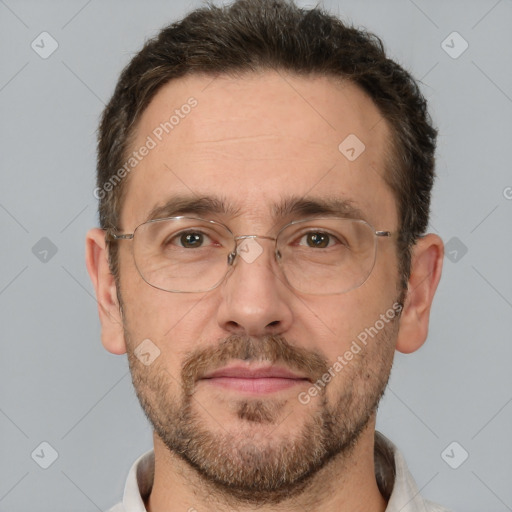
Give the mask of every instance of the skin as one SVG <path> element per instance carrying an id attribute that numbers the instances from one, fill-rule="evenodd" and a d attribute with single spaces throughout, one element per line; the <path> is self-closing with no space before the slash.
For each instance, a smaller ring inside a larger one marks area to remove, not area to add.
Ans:
<path id="1" fill-rule="evenodd" d="M 398 217 L 394 195 L 382 178 L 390 131 L 371 100 L 353 84 L 338 84 L 326 77 L 300 77 L 274 71 L 235 77 L 194 75 L 171 82 L 159 91 L 141 117 L 133 147 L 140 147 L 153 130 L 192 95 L 199 105 L 143 159 L 129 176 L 119 229 L 129 234 L 146 219 L 150 211 L 176 194 L 211 195 L 221 197 L 239 210 L 236 215 L 217 214 L 208 217 L 225 223 L 235 235 L 253 234 L 274 236 L 280 227 L 294 219 L 275 219 L 271 210 L 285 195 L 350 198 L 376 230 L 397 231 Z M 282 336 L 293 350 L 319 355 L 329 365 L 348 350 L 356 336 L 392 307 L 398 296 L 397 256 L 393 239 L 379 239 L 375 267 L 364 285 L 347 293 L 332 295 L 306 295 L 293 290 L 279 277 L 270 241 L 258 240 L 264 251 L 252 264 L 240 260 L 219 287 L 204 293 L 168 293 L 145 284 L 135 268 L 130 241 L 120 242 L 120 292 L 123 303 L 122 313 L 118 302 L 116 284 L 108 267 L 103 230 L 91 229 L 87 236 L 87 266 L 97 295 L 104 347 L 113 354 L 128 354 L 134 384 L 143 406 L 171 428 L 184 398 L 180 383 L 184 363 L 194 351 L 212 350 L 215 356 L 223 340 L 238 336 L 260 341 L 269 335 Z M 367 411 L 370 416 L 350 447 L 344 447 L 288 498 L 260 504 L 258 510 L 385 511 L 386 503 L 378 490 L 374 474 L 373 449 L 376 413 L 364 400 L 377 399 L 388 378 L 395 349 L 408 354 L 418 349 L 426 340 L 431 304 L 441 273 L 444 246 L 438 236 L 430 234 L 419 240 L 414 249 L 409 289 L 400 319 L 391 323 L 327 385 L 326 391 L 303 406 L 296 397 L 311 386 L 306 381 L 286 389 L 258 396 L 221 388 L 199 381 L 191 403 L 199 427 L 215 439 L 230 441 L 219 445 L 236 464 L 239 451 L 250 445 L 277 454 L 287 443 L 300 440 L 304 429 L 321 410 L 337 411 L 336 420 L 349 431 Z M 170 450 L 155 430 L 155 477 L 153 490 L 146 506 L 150 512 L 189 510 L 254 510 L 254 505 L 215 485 Z M 135 346 L 148 337 L 160 349 L 160 356 L 149 366 L 142 365 L 134 356 Z M 367 147 L 352 163 L 341 154 L 337 146 L 350 134 L 355 134 Z M 250 408 L 257 399 L 270 416 L 258 422 L 239 417 L 242 402 Z M 342 400 L 350 395 L 356 406 Z"/>

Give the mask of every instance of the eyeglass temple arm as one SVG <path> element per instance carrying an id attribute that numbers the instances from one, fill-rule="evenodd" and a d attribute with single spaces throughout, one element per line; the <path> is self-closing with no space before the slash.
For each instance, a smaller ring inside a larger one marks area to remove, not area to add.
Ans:
<path id="1" fill-rule="evenodd" d="M 111 228 L 103 228 L 106 233 L 105 237 L 107 241 L 111 242 L 119 240 L 122 240 L 133 239 L 134 235 L 133 233 L 125 234 L 118 234 L 114 232 Z"/>

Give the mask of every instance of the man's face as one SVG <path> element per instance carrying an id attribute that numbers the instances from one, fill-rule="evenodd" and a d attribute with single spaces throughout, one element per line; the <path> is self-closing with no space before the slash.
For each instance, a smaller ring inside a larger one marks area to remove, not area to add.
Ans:
<path id="1" fill-rule="evenodd" d="M 288 287 L 276 263 L 271 240 L 257 239 L 263 251 L 253 262 L 239 257 L 231 271 L 218 287 L 205 293 L 169 293 L 148 285 L 140 276 L 134 264 L 131 241 L 120 241 L 120 287 L 127 350 L 135 388 L 143 407 L 161 441 L 211 481 L 244 495 L 245 499 L 278 499 L 279 493 L 297 487 L 337 454 L 348 454 L 359 434 L 374 421 L 375 409 L 389 376 L 399 319 L 376 323 L 397 301 L 397 258 L 393 239 L 378 239 L 376 264 L 369 278 L 359 287 L 345 294 L 308 295 Z M 289 199 L 336 199 L 350 201 L 376 230 L 396 231 L 398 222 L 395 199 L 383 180 L 385 156 L 389 147 L 389 131 L 373 103 L 353 84 L 338 85 L 326 78 L 304 78 L 271 72 L 239 78 L 191 76 L 168 84 L 160 90 L 141 117 L 132 149 L 142 147 L 155 129 L 193 96 L 199 102 L 130 173 L 119 229 L 128 233 L 147 220 L 151 211 L 177 196 L 210 197 L 224 201 L 232 212 L 192 214 L 224 223 L 236 235 L 256 234 L 273 237 L 296 216 L 274 217 L 274 207 Z M 290 371 L 296 378 L 240 379 L 240 371 L 270 368 Z M 147 367 L 133 353 L 146 338 L 159 348 L 161 354 Z M 337 148 L 351 133 L 366 145 L 364 151 L 354 159 L 350 150 L 344 154 Z M 312 385 L 331 368 L 327 386 L 310 393 Z M 213 371 L 235 366 L 234 375 L 206 379 Z M 378 332 L 353 348 L 359 334 L 371 328 Z"/>

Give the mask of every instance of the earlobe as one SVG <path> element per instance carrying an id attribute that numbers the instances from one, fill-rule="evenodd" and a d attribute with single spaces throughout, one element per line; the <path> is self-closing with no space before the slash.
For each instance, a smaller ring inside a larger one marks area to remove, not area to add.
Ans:
<path id="1" fill-rule="evenodd" d="M 397 340 L 396 349 L 404 353 L 410 353 L 419 349 L 427 339 L 430 312 L 433 298 L 441 276 L 444 253 L 444 246 L 440 237 L 434 234 L 428 234 L 418 240 L 413 249 L 412 253 L 411 270 L 405 302 L 400 321 L 400 327 Z"/>
<path id="2" fill-rule="evenodd" d="M 105 233 L 102 229 L 94 228 L 87 233 L 86 240 L 86 263 L 88 272 L 95 289 L 99 315 L 101 326 L 101 336 L 104 347 L 111 353 L 120 355 L 126 353 L 126 347 L 120 306 L 117 297 L 117 292 L 115 280 L 109 268 L 107 250 L 105 240 Z"/>

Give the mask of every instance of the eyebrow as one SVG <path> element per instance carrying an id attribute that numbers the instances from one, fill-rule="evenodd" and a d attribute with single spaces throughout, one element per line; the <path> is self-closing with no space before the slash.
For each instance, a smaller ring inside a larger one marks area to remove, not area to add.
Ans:
<path id="1" fill-rule="evenodd" d="M 302 196 L 292 195 L 294 196 L 283 197 L 279 203 L 272 206 L 272 216 L 275 221 L 290 218 L 305 218 L 311 216 L 339 217 L 366 220 L 363 213 L 352 200 L 339 197 L 326 197 Z M 231 204 L 221 197 L 206 196 L 200 197 L 185 195 L 171 197 L 165 204 L 156 206 L 149 213 L 147 221 L 183 215 L 196 215 L 200 216 L 219 215 L 233 217 L 240 215 L 240 207 Z"/>
<path id="2" fill-rule="evenodd" d="M 205 215 L 218 214 L 230 216 L 237 216 L 240 210 L 230 205 L 224 199 L 215 197 L 200 197 L 184 195 L 171 197 L 165 204 L 153 207 L 148 216 L 147 221 L 176 216 L 185 215 Z"/>
<path id="3" fill-rule="evenodd" d="M 273 206 L 273 216 L 276 218 L 284 218 L 292 216 L 302 218 L 313 215 L 342 217 L 347 218 L 365 220 L 365 216 L 361 210 L 356 206 L 353 200 L 337 197 L 312 197 L 292 196 L 283 199 L 281 203 Z"/>

